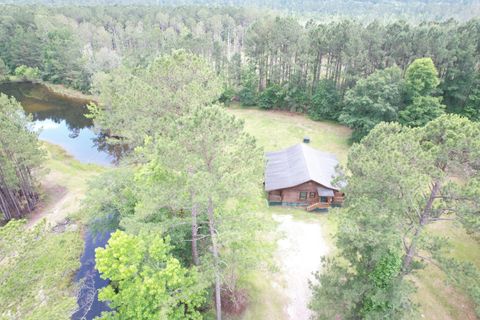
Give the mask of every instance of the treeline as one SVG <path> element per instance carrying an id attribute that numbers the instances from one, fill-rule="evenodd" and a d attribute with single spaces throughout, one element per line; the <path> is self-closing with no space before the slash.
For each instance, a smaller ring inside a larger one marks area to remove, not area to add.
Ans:
<path id="1" fill-rule="evenodd" d="M 349 110 L 347 92 L 359 82 L 378 71 L 397 66 L 402 75 L 416 58 L 431 57 L 438 72 L 439 83 L 432 96 L 440 97 L 446 112 L 464 115 L 475 121 L 478 117 L 480 86 L 480 19 L 461 23 L 453 20 L 415 24 L 403 21 L 384 23 L 376 21 L 366 24 L 353 20 L 323 22 L 313 19 L 308 20 L 252 9 L 224 7 L 217 8 L 201 7 L 34 7 L 5 6 L 0 16 L 0 58 L 5 66 L 4 72 L 29 77 L 38 77 L 56 83 L 63 83 L 84 91 L 90 90 L 94 73 L 109 72 L 121 65 L 131 68 L 145 67 L 156 55 L 181 48 L 204 58 L 224 80 L 224 92 L 220 100 L 227 102 L 237 99 L 243 104 L 308 113 L 315 119 L 343 120 L 340 116 L 343 110 Z M 393 107 L 400 111 L 406 103 L 402 102 Z"/>
<path id="2" fill-rule="evenodd" d="M 400 21 L 387 24 L 375 22 L 365 25 L 349 20 L 324 24 L 311 21 L 303 26 L 292 18 L 276 18 L 257 20 L 246 32 L 245 49 L 248 60 L 252 62 L 257 71 L 260 92 L 270 85 L 277 84 L 291 88 L 289 92 L 297 91 L 306 95 L 310 92 L 315 92 L 321 79 L 327 79 L 334 82 L 336 88 L 342 93 L 353 86 L 358 80 L 366 77 L 380 69 L 396 66 L 405 71 L 408 65 L 417 58 L 431 57 L 438 69 L 441 82 L 440 89 L 449 108 L 456 111 L 461 111 L 477 74 L 480 63 L 480 53 L 479 38 L 480 22 L 476 19 L 463 24 L 452 21 L 441 23 L 432 22 L 415 25 Z M 291 100 L 303 101 L 303 97 L 294 95 Z"/>
<path id="3" fill-rule="evenodd" d="M 310 0 L 284 0 L 280 1 L 272 0 L 267 1 L 251 0 L 129 0 L 86 0 L 82 1 L 74 0 L 2 0 L 0 3 L 15 4 L 38 4 L 58 6 L 73 5 L 93 6 L 104 5 L 142 5 L 175 6 L 187 5 L 253 7 L 257 7 L 313 15 L 321 17 L 355 17 L 363 20 L 408 18 L 416 21 L 423 20 L 439 20 L 453 18 L 464 20 L 478 16 L 480 8 L 479 4 L 473 0 L 460 1 L 416 0 L 399 1 L 391 0 L 365 0 L 361 1 L 345 0 L 324 0 L 320 1 Z"/>
<path id="4" fill-rule="evenodd" d="M 177 48 L 182 48 L 202 56 L 215 66 L 218 73 L 225 69 L 233 55 L 242 52 L 244 35 L 249 25 L 263 14 L 254 10 L 226 8 L 215 9 L 191 7 L 170 8 L 134 7 L 69 7 L 59 8 L 3 6 L 0 15 L 0 58 L 5 63 L 8 73 L 14 73 L 17 68 L 23 65 L 39 69 L 39 76 L 45 80 L 68 85 L 87 92 L 90 87 L 92 75 L 97 72 L 110 70 L 122 64 L 134 67 L 145 66 L 160 53 L 168 53 Z"/>
<path id="5" fill-rule="evenodd" d="M 37 186 L 36 177 L 32 174 L 41 164 L 43 157 L 43 152 L 39 149 L 39 145 L 36 132 L 32 132 L 30 120 L 24 115 L 22 107 L 14 98 L 10 98 L 0 93 L 0 222 L 3 220 L 7 221 L 13 218 L 20 218 L 24 214 L 33 210 L 38 200 Z"/>

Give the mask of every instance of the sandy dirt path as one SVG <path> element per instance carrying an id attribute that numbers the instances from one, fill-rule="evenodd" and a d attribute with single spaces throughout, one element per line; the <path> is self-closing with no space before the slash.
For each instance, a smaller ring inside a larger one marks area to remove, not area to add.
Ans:
<path id="1" fill-rule="evenodd" d="M 327 254 L 329 250 L 319 222 L 311 221 L 308 222 L 295 220 L 292 215 L 273 215 L 273 219 L 279 223 L 278 229 L 284 236 L 278 242 L 278 247 L 277 256 L 283 280 L 283 290 L 287 300 L 284 310 L 286 319 L 299 320 L 309 319 L 311 314 L 308 305 L 311 295 L 308 280 L 313 281 L 314 277 L 313 273 L 319 270 L 321 266 L 321 257 Z"/>

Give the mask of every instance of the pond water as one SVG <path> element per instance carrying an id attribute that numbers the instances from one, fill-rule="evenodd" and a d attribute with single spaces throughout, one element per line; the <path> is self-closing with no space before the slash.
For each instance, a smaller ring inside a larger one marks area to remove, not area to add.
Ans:
<path id="1" fill-rule="evenodd" d="M 8 83 L 0 84 L 0 92 L 13 96 L 20 102 L 27 113 L 32 115 L 35 127 L 41 129 L 40 139 L 59 145 L 81 162 L 105 165 L 116 163 L 122 153 L 116 148 L 112 148 L 105 143 L 105 137 L 94 132 L 92 120 L 85 117 L 87 100 L 67 97 L 54 93 L 43 85 L 24 82 L 22 83 Z M 109 281 L 101 279 L 99 273 L 95 268 L 95 248 L 104 247 L 110 237 L 110 233 L 95 233 L 87 232 L 85 236 L 85 248 L 81 260 L 81 266 L 74 280 L 82 283 L 78 298 L 78 309 L 72 316 L 72 320 L 90 320 L 100 315 L 102 311 L 110 310 L 106 304 L 98 301 L 98 289 L 107 285 Z"/>
<path id="2" fill-rule="evenodd" d="M 98 271 L 95 267 L 95 248 L 101 247 L 105 246 L 110 236 L 110 233 L 102 233 L 92 234 L 90 231 L 85 236 L 85 248 L 84 253 L 81 258 L 81 266 L 75 278 L 76 282 L 81 281 L 82 285 L 78 297 L 78 309 L 72 316 L 72 320 L 88 320 L 93 319 L 101 314 L 102 311 L 108 311 L 110 309 L 105 303 L 98 301 L 98 289 L 106 286 L 110 281 L 101 279 Z"/>
<path id="3" fill-rule="evenodd" d="M 118 148 L 112 147 L 106 144 L 104 135 L 93 132 L 93 121 L 84 116 L 88 111 L 85 105 L 89 103 L 88 100 L 63 96 L 53 92 L 44 85 L 27 82 L 19 83 L 6 83 L 0 84 L 0 92 L 13 96 L 21 103 L 26 113 L 31 114 L 33 118 L 35 128 L 40 129 L 40 133 L 39 138 L 48 142 L 59 145 L 76 159 L 85 163 L 93 163 L 103 165 L 110 165 L 118 160 L 120 154 Z"/>

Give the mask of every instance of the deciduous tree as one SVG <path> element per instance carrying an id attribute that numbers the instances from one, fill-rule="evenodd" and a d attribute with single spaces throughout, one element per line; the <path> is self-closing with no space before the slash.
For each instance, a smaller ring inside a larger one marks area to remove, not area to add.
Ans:
<path id="1" fill-rule="evenodd" d="M 102 277 L 111 281 L 109 285 L 99 291 L 99 300 L 108 301 L 113 311 L 102 313 L 101 319 L 123 319 L 127 318 L 146 319 L 167 319 L 171 320 L 198 319 L 202 318 L 198 309 L 205 301 L 205 292 L 198 274 L 195 269 L 188 270 L 181 266 L 180 262 L 170 254 L 171 248 L 168 238 L 164 239 L 159 235 L 150 234 L 130 235 L 117 230 L 110 238 L 106 248 L 96 248 L 96 267 L 100 272 Z"/>

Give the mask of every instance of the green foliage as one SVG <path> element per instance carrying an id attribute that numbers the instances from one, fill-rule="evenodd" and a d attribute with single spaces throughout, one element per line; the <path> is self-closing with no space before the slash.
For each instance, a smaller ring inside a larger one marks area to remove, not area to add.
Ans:
<path id="1" fill-rule="evenodd" d="M 401 70 L 397 67 L 393 67 L 377 71 L 365 79 L 359 80 L 355 86 L 346 93 L 344 101 L 345 106 L 339 118 L 341 122 L 351 127 L 354 131 L 352 138 L 354 141 L 358 141 L 367 134 L 376 125 L 383 121 L 396 121 L 399 107 L 401 103 L 403 82 L 401 76 Z"/>
<path id="2" fill-rule="evenodd" d="M 400 254 L 390 251 L 385 254 L 379 261 L 372 272 L 368 275 L 373 282 L 377 288 L 385 288 L 389 286 L 392 282 L 399 274 L 401 270 L 402 260 Z"/>
<path id="3" fill-rule="evenodd" d="M 426 263 L 433 261 L 439 267 L 445 258 L 441 251 L 450 244 L 442 238 L 430 237 L 425 227 L 440 220 L 456 218 L 474 237 L 478 236 L 480 221 L 478 213 L 480 189 L 478 160 L 480 155 L 480 125 L 455 115 L 443 115 L 431 121 L 421 128 L 404 127 L 396 123 L 383 123 L 378 125 L 358 144 L 354 144 L 350 150 L 346 171 L 350 173 L 344 190 L 348 197 L 339 216 L 339 228 L 336 243 L 339 253 L 336 259 L 327 261 L 324 273 L 317 275 L 320 284 L 314 287 L 314 295 L 311 305 L 318 318 L 341 317 L 345 319 L 355 319 L 358 314 L 367 319 L 409 319 L 415 314 L 415 307 L 410 299 L 414 287 L 407 276 Z M 474 299 L 478 299 L 478 282 L 475 278 L 478 272 L 472 264 L 457 279 L 456 284 Z M 442 269 L 453 275 L 446 265 Z M 457 266 L 463 265 L 463 261 L 455 261 Z"/>
<path id="4" fill-rule="evenodd" d="M 466 105 L 464 110 L 465 116 L 467 116 L 470 120 L 475 121 L 480 121 L 480 76 L 477 75 L 477 78 L 473 84 L 470 93 L 466 102 Z"/>
<path id="5" fill-rule="evenodd" d="M 54 83 L 61 83 L 69 85 L 79 90 L 86 91 L 89 87 L 89 79 L 83 79 L 80 47 L 74 38 L 73 32 L 65 28 L 66 29 L 56 29 L 48 32 L 46 36 L 45 44 L 43 48 L 42 73 L 43 79 Z"/>
<path id="6" fill-rule="evenodd" d="M 313 95 L 311 100 L 311 104 L 309 110 L 309 116 L 314 120 L 337 120 L 340 114 L 341 108 L 340 97 L 335 86 L 334 82 L 327 80 L 321 80 L 318 85 Z"/>
<path id="7" fill-rule="evenodd" d="M 32 128 L 32 123 L 30 118 L 25 115 L 21 106 L 15 99 L 0 93 L 0 210 L 3 214 L 3 219 L 8 220 L 12 218 L 20 218 L 24 213 L 32 211 L 38 199 L 36 178 L 42 175 L 40 169 L 45 157 L 45 152 L 40 148 L 40 144 L 38 140 L 38 134 Z M 37 176 L 33 175 L 35 172 Z"/>
<path id="8" fill-rule="evenodd" d="M 316 319 L 332 319 L 336 318 L 349 319 L 410 319 L 417 316 L 415 307 L 409 298 L 414 291 L 414 286 L 408 282 L 398 281 L 400 256 L 389 248 L 398 247 L 402 244 L 399 235 L 393 232 L 395 220 L 390 219 L 387 210 L 371 210 L 379 204 L 367 198 L 363 198 L 353 206 L 336 212 L 339 224 L 337 235 L 336 247 L 339 251 L 338 257 L 325 259 L 323 265 L 322 271 L 316 274 L 318 284 L 312 285 L 313 293 L 310 305 Z M 372 220 L 373 211 L 377 218 Z"/>
<path id="9" fill-rule="evenodd" d="M 309 95 L 305 92 L 305 88 L 301 86 L 291 85 L 284 89 L 285 93 L 283 99 L 283 109 L 293 112 L 301 112 L 305 113 L 310 102 Z"/>
<path id="10" fill-rule="evenodd" d="M 278 108 L 283 105 L 285 97 L 285 90 L 280 85 L 274 84 L 269 86 L 263 91 L 259 94 L 258 99 L 258 104 L 260 108 L 265 109 L 274 109 Z"/>
<path id="11" fill-rule="evenodd" d="M 147 137 L 143 146 L 136 148 L 135 156 L 143 161 L 133 170 L 120 169 L 99 178 L 85 202 L 85 207 L 95 226 L 103 216 L 115 217 L 121 229 L 141 236 L 143 231 L 148 230 L 164 238 L 169 238 L 172 245 L 169 252 L 185 267 L 192 266 L 193 238 L 197 246 L 199 271 L 208 285 L 219 279 L 218 283 L 227 296 L 234 297 L 246 282 L 250 271 L 267 265 L 273 248 L 272 244 L 261 236 L 272 226 L 270 220 L 255 207 L 261 188 L 261 173 L 263 169 L 262 152 L 256 145 L 254 139 L 243 131 L 243 122 L 230 115 L 219 105 L 198 105 L 183 115 L 171 118 L 163 123 L 162 130 L 152 137 Z M 212 247 L 216 247 L 216 254 L 212 254 Z M 193 207 L 197 210 L 193 216 Z M 125 297 L 118 297 L 120 302 Z M 197 233 L 193 234 L 192 227 Z"/>
<path id="12" fill-rule="evenodd" d="M 89 223 L 91 229 L 101 232 L 108 231 L 117 226 L 121 219 L 133 215 L 135 206 L 137 201 L 134 184 L 134 171 L 130 168 L 126 167 L 122 167 L 115 170 L 111 170 L 104 173 L 89 182 L 89 188 L 82 209 L 84 223 Z"/>
<path id="13" fill-rule="evenodd" d="M 241 79 L 242 87 L 239 93 L 239 98 L 242 105 L 247 106 L 253 106 L 257 104 L 257 89 L 258 77 L 254 69 L 250 68 L 243 70 Z"/>
<path id="14" fill-rule="evenodd" d="M 223 91 L 220 96 L 219 101 L 220 102 L 221 102 L 228 106 L 232 101 L 235 96 L 235 91 L 232 87 L 228 86 L 224 86 Z"/>
<path id="15" fill-rule="evenodd" d="M 58 234 L 51 232 L 49 227 L 43 221 L 31 229 L 25 227 L 25 220 L 13 220 L 6 225 L 0 228 L 0 319 L 70 319 L 70 315 L 76 308 L 76 297 L 71 282 L 72 277 L 80 265 L 79 258 L 83 248 L 83 242 L 79 231 L 68 231 Z"/>
<path id="16" fill-rule="evenodd" d="M 133 70 L 123 67 L 113 70 L 110 74 L 100 73 L 94 77 L 94 91 L 99 95 L 99 107 L 90 107 L 91 113 L 97 126 L 103 130 L 121 138 L 109 142 L 128 143 L 131 148 L 142 145 L 146 136 L 152 136 L 161 131 L 165 118 L 179 116 L 191 110 L 194 106 L 206 104 L 218 100 L 221 93 L 221 84 L 215 73 L 203 59 L 193 54 L 181 50 L 157 58 L 145 69 Z"/>
<path id="17" fill-rule="evenodd" d="M 0 57 L 0 81 L 6 79 L 9 73 L 9 71 L 3 60 Z"/>
<path id="18" fill-rule="evenodd" d="M 15 75 L 21 77 L 25 80 L 33 81 L 35 80 L 39 80 L 40 78 L 40 72 L 38 68 L 36 67 L 34 68 L 23 65 L 16 67 L 14 73 Z"/>
<path id="19" fill-rule="evenodd" d="M 416 96 L 427 96 L 431 95 L 435 93 L 436 89 L 440 83 L 438 76 L 438 72 L 431 58 L 419 58 L 412 62 L 408 67 L 405 73 L 405 83 L 406 89 L 409 94 L 412 98 Z"/>
<path id="20" fill-rule="evenodd" d="M 437 97 L 425 96 L 417 96 L 413 98 L 413 102 L 403 110 L 399 112 L 399 119 L 401 123 L 407 125 L 415 127 L 423 126 L 430 121 L 440 116 L 445 113 L 445 106 L 441 102 L 441 98 Z"/>
<path id="21" fill-rule="evenodd" d="M 417 127 L 422 126 L 434 119 L 444 114 L 445 106 L 441 104 L 442 98 L 433 96 L 436 92 L 437 88 L 440 83 L 438 76 L 438 72 L 431 58 L 421 58 L 412 62 L 406 70 L 405 79 L 407 94 L 406 100 L 410 102 L 399 114 L 400 122 L 406 125 Z"/>
<path id="22" fill-rule="evenodd" d="M 133 69 L 146 67 L 153 58 L 181 49 L 197 54 L 207 61 L 217 73 L 225 76 L 225 84 L 234 87 L 243 105 L 254 105 L 258 91 L 262 91 L 269 83 L 288 88 L 286 102 L 283 108 L 295 111 L 306 111 L 304 98 L 314 92 L 320 80 L 332 80 L 342 94 L 354 86 L 357 81 L 387 67 L 397 65 L 405 72 L 409 63 L 419 57 L 431 57 L 440 72 L 444 100 L 449 112 L 463 114 L 479 63 L 478 44 L 479 22 L 477 18 L 466 22 L 440 19 L 448 10 L 439 10 L 441 6 L 453 7 L 453 2 L 432 5 L 436 14 L 423 12 L 412 21 L 392 20 L 390 16 L 380 23 L 377 13 L 391 4 L 379 3 L 361 4 L 362 8 L 374 6 L 374 22 L 347 18 L 351 8 L 360 6 L 347 1 L 347 10 L 340 10 L 335 2 L 334 11 L 347 15 L 341 19 L 313 19 L 307 23 L 300 17 L 280 15 L 276 12 L 229 7 L 203 6 L 165 7 L 137 6 L 133 15 L 129 6 L 105 6 L 99 14 L 97 7 L 82 7 L 81 11 L 68 6 L 30 7 L 3 6 L 0 16 L 0 55 L 10 71 L 21 65 L 38 67 L 43 78 L 68 85 L 85 91 L 89 89 L 92 75 L 99 72 L 108 72 L 123 64 Z M 416 2 L 413 11 L 432 8 Z M 251 70 L 252 82 L 245 75 L 245 68 Z M 470 7 L 472 0 L 460 6 Z M 425 20 L 427 16 L 433 17 L 434 21 Z M 313 2 L 303 7 L 315 7 Z M 475 10 L 470 10 L 469 14 L 474 16 Z"/>
<path id="23" fill-rule="evenodd" d="M 170 254 L 171 248 L 168 238 L 164 239 L 160 236 L 152 234 L 130 235 L 121 231 L 117 231 L 110 237 L 106 248 L 96 248 L 96 268 L 100 271 L 102 278 L 112 281 L 109 285 L 99 291 L 99 299 L 103 301 L 109 301 L 111 307 L 114 311 L 102 313 L 101 319 L 168 319 L 177 320 L 202 318 L 198 310 L 205 301 L 205 293 L 198 274 L 194 269 L 188 270 L 182 267 L 179 261 Z"/>

